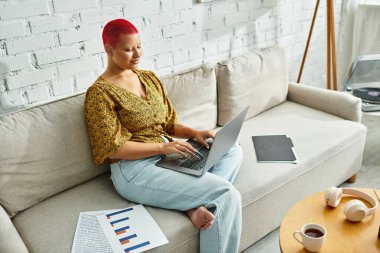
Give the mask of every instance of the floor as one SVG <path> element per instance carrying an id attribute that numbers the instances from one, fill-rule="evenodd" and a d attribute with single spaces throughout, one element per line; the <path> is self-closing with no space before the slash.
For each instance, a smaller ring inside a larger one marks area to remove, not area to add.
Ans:
<path id="1" fill-rule="evenodd" d="M 380 159 L 379 155 L 380 145 L 380 138 L 379 117 L 370 117 L 363 116 L 363 122 L 368 128 L 366 145 L 363 158 L 363 162 L 361 170 L 358 172 L 358 176 L 356 182 L 352 184 L 347 183 L 343 183 L 340 187 L 356 187 L 375 188 L 380 189 Z M 260 240 L 241 253 L 280 253 L 279 244 L 279 228 L 270 233 L 266 236 Z"/>

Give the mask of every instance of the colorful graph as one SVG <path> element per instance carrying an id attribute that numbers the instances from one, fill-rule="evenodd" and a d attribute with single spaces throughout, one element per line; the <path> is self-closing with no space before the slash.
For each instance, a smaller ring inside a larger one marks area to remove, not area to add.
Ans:
<path id="1" fill-rule="evenodd" d="M 118 252 L 127 253 L 127 252 L 134 253 L 141 252 L 168 242 L 153 219 L 142 205 L 138 205 L 136 206 L 127 208 L 107 213 L 98 217 L 99 222 L 106 233 L 107 238 L 110 242 L 114 252 Z M 157 241 L 157 237 L 153 232 L 157 233 L 161 233 L 163 237 L 162 237 L 160 242 Z M 149 231 L 152 229 L 153 227 L 153 231 Z"/>
<path id="2" fill-rule="evenodd" d="M 127 226 L 114 230 L 116 235 L 119 235 L 124 233 L 128 230 L 127 229 L 131 228 L 128 226 Z"/>
<path id="3" fill-rule="evenodd" d="M 150 242 L 148 241 L 143 243 L 142 243 L 131 247 L 124 250 L 126 252 L 124 253 L 128 253 L 132 250 L 135 250 L 136 249 L 150 244 Z"/>
<path id="4" fill-rule="evenodd" d="M 113 216 L 124 213 L 128 212 L 133 210 L 133 208 L 129 208 L 125 209 L 118 211 L 107 214 L 106 215 L 107 218 L 109 219 Z"/>

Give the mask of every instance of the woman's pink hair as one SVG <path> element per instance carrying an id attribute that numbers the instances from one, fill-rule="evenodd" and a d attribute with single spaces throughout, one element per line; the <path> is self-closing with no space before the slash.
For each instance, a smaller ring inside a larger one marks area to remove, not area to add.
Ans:
<path id="1" fill-rule="evenodd" d="M 120 35 L 123 34 L 133 34 L 138 33 L 138 31 L 134 25 L 127 20 L 123 19 L 114 19 L 116 20 L 109 21 L 104 27 L 102 35 L 103 42 L 104 46 L 108 44 L 112 46 L 116 46 L 117 43 Z"/>

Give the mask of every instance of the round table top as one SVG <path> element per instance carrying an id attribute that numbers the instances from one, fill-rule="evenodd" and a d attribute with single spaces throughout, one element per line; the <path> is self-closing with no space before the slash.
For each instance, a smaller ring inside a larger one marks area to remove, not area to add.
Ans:
<path id="1" fill-rule="evenodd" d="M 327 229 L 327 235 L 323 247 L 319 252 L 322 253 L 332 252 L 330 253 L 343 252 L 362 253 L 380 252 L 380 239 L 378 239 L 378 235 L 380 223 L 380 207 L 377 208 L 375 215 L 367 217 L 360 222 L 351 222 L 346 219 L 343 210 L 345 203 L 352 199 L 359 199 L 344 195 L 338 207 L 334 208 L 326 206 L 324 200 L 324 192 L 319 192 L 303 199 L 290 208 L 282 221 L 280 228 L 280 248 L 282 253 L 294 253 L 309 252 L 293 238 L 293 232 L 301 229 L 302 226 L 307 223 L 319 223 Z M 380 202 L 372 189 L 362 188 L 358 190 L 361 190 L 375 198 L 378 203 Z M 376 190 L 378 196 L 380 197 L 380 190 Z M 370 206 L 367 202 L 363 200 L 369 208 Z"/>

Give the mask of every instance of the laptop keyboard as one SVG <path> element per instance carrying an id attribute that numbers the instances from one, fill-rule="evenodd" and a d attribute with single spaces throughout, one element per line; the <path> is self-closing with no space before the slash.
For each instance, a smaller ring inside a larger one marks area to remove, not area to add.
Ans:
<path id="1" fill-rule="evenodd" d="M 181 167 L 183 167 L 196 170 L 200 170 L 204 166 L 207 159 L 206 159 L 209 153 L 209 149 L 208 149 L 203 146 L 199 149 L 198 150 L 199 153 L 202 154 L 203 157 L 196 153 L 193 155 L 187 158 L 181 165 Z"/>

